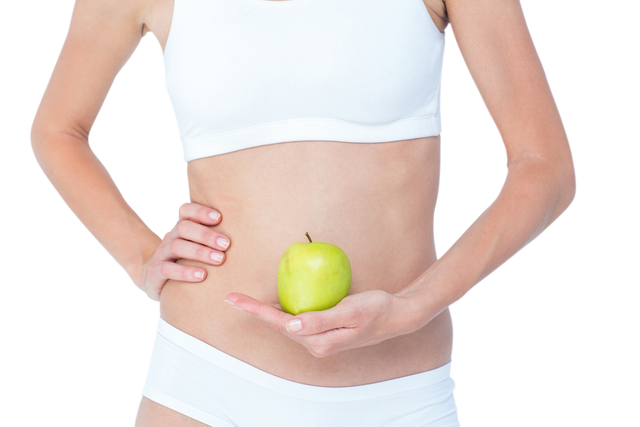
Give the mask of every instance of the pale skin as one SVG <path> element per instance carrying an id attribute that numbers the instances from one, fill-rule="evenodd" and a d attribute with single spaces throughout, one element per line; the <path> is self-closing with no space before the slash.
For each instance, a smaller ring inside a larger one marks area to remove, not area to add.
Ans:
<path id="1" fill-rule="evenodd" d="M 424 0 L 424 4 L 440 32 L 450 23 L 467 66 L 502 137 L 507 155 L 508 175 L 498 197 L 443 256 L 436 258 L 432 221 L 439 186 L 440 136 L 373 144 L 315 141 L 286 142 L 195 160 L 187 165 L 191 200 L 180 207 L 177 225 L 162 238 L 154 234 L 127 204 L 88 144 L 91 128 L 113 80 L 147 31 L 153 32 L 164 50 L 170 27 L 174 0 L 78 0 L 74 9 L 70 31 L 32 126 L 32 145 L 40 165 L 71 209 L 128 273 L 135 284 L 152 299 L 160 302 L 160 315 L 177 328 L 237 358 L 270 373 L 296 382 L 324 386 L 350 386 L 386 380 L 438 368 L 451 360 L 452 327 L 448 307 L 550 225 L 570 205 L 575 193 L 574 169 L 566 134 L 517 0 L 446 0 Z M 289 244 L 306 241 L 305 231 L 315 239 L 339 245 L 350 257 L 353 278 L 351 294 L 333 309 L 292 316 L 280 311 L 277 302 L 276 276 L 279 259 Z M 135 426 L 201 426 L 205 425 L 142 397 Z M 287 326 L 299 319 L 300 330 Z M 228 246 L 219 243 L 220 237 L 230 242 Z M 223 256 L 218 262 L 211 255 Z"/>

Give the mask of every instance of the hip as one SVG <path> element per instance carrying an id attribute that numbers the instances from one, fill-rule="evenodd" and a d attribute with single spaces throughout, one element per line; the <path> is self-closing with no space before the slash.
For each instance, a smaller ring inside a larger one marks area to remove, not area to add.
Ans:
<path id="1" fill-rule="evenodd" d="M 453 395 L 454 383 L 450 376 L 450 362 L 430 370 L 390 380 L 358 386 L 334 387 L 321 387 L 293 382 L 267 373 L 229 355 L 187 334 L 160 318 L 153 352 L 143 395 L 159 404 L 211 426 L 269 425 L 276 420 L 278 425 L 330 425 L 341 426 L 351 425 L 449 427 L 458 426 L 457 413 Z M 247 404 L 251 404 L 251 410 L 247 410 Z"/>
<path id="2" fill-rule="evenodd" d="M 287 380 L 305 384 L 330 387 L 355 386 L 398 378 L 431 370 L 450 362 L 452 350 L 452 323 L 449 310 L 445 310 L 425 326 L 415 332 L 390 339 L 374 345 L 349 350 L 321 358 L 315 357 L 304 347 L 263 322 L 243 311 L 234 309 L 223 301 L 225 292 L 191 292 L 183 290 L 180 286 L 193 287 L 199 284 L 185 284 L 165 289 L 161 296 L 161 317 L 176 328 L 202 342 L 260 370 Z"/>

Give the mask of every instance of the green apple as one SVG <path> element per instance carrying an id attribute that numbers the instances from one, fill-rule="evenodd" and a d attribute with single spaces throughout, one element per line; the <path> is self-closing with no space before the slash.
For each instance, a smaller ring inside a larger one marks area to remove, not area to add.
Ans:
<path id="1" fill-rule="evenodd" d="M 283 311 L 295 315 L 309 311 L 317 311 L 329 309 L 339 303 L 349 293 L 351 281 L 351 268 L 347 255 L 338 247 L 328 243 L 312 242 L 309 234 L 305 233 L 310 243 L 295 243 L 288 247 L 282 256 L 279 266 L 277 281 L 279 301 Z"/>

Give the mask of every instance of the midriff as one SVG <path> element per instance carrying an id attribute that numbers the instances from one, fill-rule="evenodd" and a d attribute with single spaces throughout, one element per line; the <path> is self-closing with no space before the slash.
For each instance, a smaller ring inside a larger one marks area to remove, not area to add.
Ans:
<path id="1" fill-rule="evenodd" d="M 307 242 L 305 231 L 314 241 L 332 243 L 344 250 L 350 260 L 352 271 L 351 294 L 376 289 L 394 294 L 409 285 L 436 260 L 433 230 L 433 220 L 439 180 L 440 140 L 440 136 L 384 143 L 352 143 L 328 141 L 287 142 L 256 147 L 191 161 L 187 166 L 191 201 L 217 209 L 223 214 L 221 222 L 211 228 L 231 239 L 224 264 L 214 266 L 191 260 L 178 260 L 179 264 L 200 266 L 208 271 L 204 282 L 192 283 L 169 280 L 161 292 L 160 307 L 162 318 L 179 329 L 232 356 L 271 374 L 300 383 L 322 386 L 350 386 L 372 383 L 435 369 L 449 362 L 451 357 L 452 328 L 449 310 L 445 310 L 421 329 L 374 345 L 350 350 L 318 359 L 304 347 L 252 316 L 225 303 L 225 296 L 232 292 L 243 293 L 265 302 L 277 302 L 277 272 L 280 259 L 287 247 L 296 242 Z"/>

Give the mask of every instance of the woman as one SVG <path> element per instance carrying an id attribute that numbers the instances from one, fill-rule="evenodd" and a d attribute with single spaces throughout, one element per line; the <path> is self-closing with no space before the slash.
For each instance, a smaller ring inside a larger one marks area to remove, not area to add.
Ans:
<path id="1" fill-rule="evenodd" d="M 80 0 L 75 4 L 70 31 L 32 127 L 32 143 L 38 162 L 69 206 L 149 297 L 161 303 L 158 334 L 136 422 L 136 426 L 321 425 L 458 426 L 450 369 L 452 330 L 448 307 L 551 224 L 570 204 L 576 187 L 567 137 L 517 0 L 392 0 L 135 0 Z M 180 207 L 178 224 L 161 239 L 132 211 L 88 145 L 88 134 L 113 80 L 148 30 L 154 33 L 163 47 L 168 88 L 179 125 L 188 171 L 191 202 Z M 450 22 L 471 73 L 502 136 L 507 151 L 509 172 L 500 195 L 440 259 L 435 255 L 433 219 L 439 179 L 440 83 L 445 26 Z M 333 309 L 291 316 L 279 309 L 276 284 L 279 259 L 289 244 L 306 241 L 305 231 L 315 240 L 337 244 L 349 257 L 352 270 L 351 294 Z"/>

